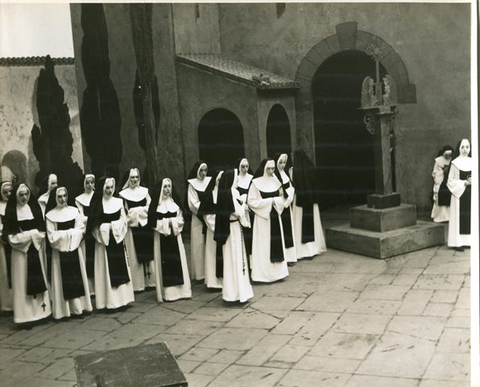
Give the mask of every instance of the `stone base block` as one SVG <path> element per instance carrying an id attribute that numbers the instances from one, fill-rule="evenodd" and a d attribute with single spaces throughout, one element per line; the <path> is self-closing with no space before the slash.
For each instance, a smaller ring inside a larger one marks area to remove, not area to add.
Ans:
<path id="1" fill-rule="evenodd" d="M 375 194 L 367 195 L 367 207 L 371 208 L 380 209 L 390 208 L 392 207 L 399 206 L 401 202 L 401 198 L 399 193 L 393 193 L 388 195 L 383 195 Z"/>
<path id="2" fill-rule="evenodd" d="M 347 224 L 326 229 L 326 237 L 327 247 L 362 255 L 382 259 L 438 245 L 444 244 L 444 227 L 440 224 L 418 221 L 416 225 L 382 233 L 352 228 Z"/>
<path id="3" fill-rule="evenodd" d="M 75 357 L 75 367 L 78 387 L 92 387 L 105 386 L 128 387 L 134 386 L 153 387 L 187 387 L 188 383 L 166 343 L 161 343 L 93 353 Z"/>
<path id="4" fill-rule="evenodd" d="M 402 204 L 401 205 L 394 207 L 383 209 L 370 208 L 366 205 L 350 208 L 350 223 L 352 228 L 356 228 L 366 230 L 378 232 L 384 232 L 394 230 L 400 228 L 412 226 L 416 225 L 416 206 L 412 205 Z"/>

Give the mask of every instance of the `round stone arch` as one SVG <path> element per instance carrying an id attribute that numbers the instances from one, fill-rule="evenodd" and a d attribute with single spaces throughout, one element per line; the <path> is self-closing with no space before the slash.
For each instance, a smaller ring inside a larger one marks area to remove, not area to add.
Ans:
<path id="1" fill-rule="evenodd" d="M 415 85 L 410 83 L 407 69 L 402 59 L 392 46 L 377 35 L 357 29 L 357 22 L 347 22 L 336 25 L 336 33 L 322 40 L 311 49 L 304 57 L 297 69 L 295 80 L 299 83 L 300 89 L 295 99 L 297 118 L 297 139 L 299 146 L 304 148 L 314 159 L 314 147 L 315 143 L 313 125 L 313 109 L 311 89 L 312 81 L 317 70 L 324 61 L 333 55 L 346 50 L 355 50 L 365 52 L 370 45 L 374 43 L 382 48 L 384 55 L 380 62 L 395 81 L 397 90 L 397 98 L 399 104 L 416 103 L 416 92 Z"/>

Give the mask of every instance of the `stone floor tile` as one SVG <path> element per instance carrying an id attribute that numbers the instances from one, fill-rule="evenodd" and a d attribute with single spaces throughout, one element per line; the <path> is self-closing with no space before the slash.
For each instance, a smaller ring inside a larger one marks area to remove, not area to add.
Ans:
<path id="1" fill-rule="evenodd" d="M 436 353 L 433 358 L 424 376 L 425 379 L 431 379 L 461 382 L 469 382 L 470 368 L 470 354 Z"/>
<path id="2" fill-rule="evenodd" d="M 425 269 L 424 274 L 468 274 L 470 269 L 470 260 L 469 256 L 435 256 L 430 262 L 427 268 Z"/>
<path id="3" fill-rule="evenodd" d="M 270 358 L 269 362 L 288 363 L 297 363 L 311 348 L 307 346 L 302 346 L 286 344 L 276 352 L 274 356 Z"/>
<path id="4" fill-rule="evenodd" d="M 440 303 L 455 303 L 457 299 L 459 294 L 459 290 L 436 290 L 433 295 L 431 302 Z"/>
<path id="5" fill-rule="evenodd" d="M 188 383 L 188 387 L 206 387 L 215 377 L 216 376 L 210 375 L 199 374 L 191 373 L 187 373 L 183 375 L 186 377 Z"/>
<path id="6" fill-rule="evenodd" d="M 46 379 L 35 377 L 30 377 L 28 378 L 21 379 L 22 387 L 77 387 L 77 382 Z M 7 383 L 9 384 L 2 384 L 2 387 L 18 386 L 20 384 L 13 384 Z M 11 382 L 10 380 L 7 382 Z"/>
<path id="7" fill-rule="evenodd" d="M 138 302 L 134 302 L 130 304 L 129 304 L 127 310 L 131 313 L 144 313 L 156 307 L 159 304 L 154 303 Z M 120 312 L 118 313 L 122 313 L 124 312 Z"/>
<path id="8" fill-rule="evenodd" d="M 238 350 L 249 350 L 255 346 L 263 337 L 267 335 L 268 331 L 264 329 L 242 328 L 221 328 L 213 333 L 198 344 L 199 347 L 206 348 Z"/>
<path id="9" fill-rule="evenodd" d="M 168 334 L 163 332 L 144 342 L 143 344 L 153 344 L 161 342 L 165 342 L 171 350 L 172 354 L 176 357 L 180 356 L 196 345 L 199 341 L 203 339 L 203 336 L 188 335 L 174 334 Z"/>
<path id="10" fill-rule="evenodd" d="M 398 315 L 421 315 L 425 309 L 427 305 L 434 293 L 434 290 L 412 289 L 406 294 L 398 311 Z"/>
<path id="11" fill-rule="evenodd" d="M 317 386 L 340 387 L 344 387 L 351 376 L 347 374 L 335 373 L 313 371 L 295 370 L 291 370 L 281 381 L 278 385 L 280 387 L 308 387 Z"/>
<path id="12" fill-rule="evenodd" d="M 379 275 L 375 273 L 330 273 L 325 275 L 317 281 L 317 288 L 316 293 L 321 294 L 330 291 L 352 291 L 359 292 L 363 290 L 368 283 L 369 283 Z M 303 281 L 300 278 L 299 281 Z"/>
<path id="13" fill-rule="evenodd" d="M 470 275 L 466 275 L 465 278 L 465 280 L 463 286 L 467 288 L 470 288 L 470 283 L 471 279 Z"/>
<path id="14" fill-rule="evenodd" d="M 390 285 L 395 280 L 396 276 L 397 275 L 391 274 L 380 274 L 380 275 L 376 277 L 369 281 L 369 284 L 374 285 Z"/>
<path id="15" fill-rule="evenodd" d="M 333 326 L 340 316 L 340 313 L 324 313 L 318 312 L 313 315 L 310 319 L 293 337 L 289 344 L 293 345 L 312 346 L 316 343 L 321 336 L 322 336 Z"/>
<path id="16" fill-rule="evenodd" d="M 344 313 L 336 323 L 332 329 L 336 332 L 341 333 L 368 334 L 383 334 L 386 326 L 392 318 L 392 316 L 388 315 L 353 314 Z"/>
<path id="17" fill-rule="evenodd" d="M 287 370 L 265 367 L 257 367 L 237 365 L 231 365 L 211 383 L 207 387 L 243 387 L 247 386 L 264 387 L 271 387 L 276 386 L 279 380 L 282 379 L 287 372 Z"/>
<path id="18" fill-rule="evenodd" d="M 242 312 L 242 309 L 214 308 L 202 308 L 194 311 L 187 316 L 186 319 L 209 321 L 225 322 L 229 321 Z"/>
<path id="19" fill-rule="evenodd" d="M 206 305 L 206 302 L 188 299 L 184 299 L 186 300 L 180 300 L 173 302 L 166 302 L 161 305 L 165 309 L 182 313 L 187 314 L 188 314 Z"/>
<path id="20" fill-rule="evenodd" d="M 142 344 L 148 339 L 153 337 L 159 333 L 160 326 L 156 325 L 138 324 L 130 323 L 119 328 L 114 331 L 104 335 L 96 340 L 91 340 L 89 344 L 76 348 L 81 348 L 86 350 L 101 351 L 116 349 L 134 346 Z M 90 331 L 92 332 L 99 333 L 98 331 Z"/>
<path id="21" fill-rule="evenodd" d="M 293 311 L 278 324 L 274 328 L 271 333 L 280 334 L 294 334 L 298 332 L 315 314 L 311 312 Z"/>
<path id="22" fill-rule="evenodd" d="M 378 335 L 364 334 L 348 334 L 329 332 L 321 338 L 308 354 L 309 356 L 331 357 L 363 360 L 375 344 L 378 338 Z"/>
<path id="23" fill-rule="evenodd" d="M 470 317 L 471 313 L 470 314 L 470 309 L 457 309 L 455 307 L 451 313 L 451 316 L 454 317 Z"/>
<path id="24" fill-rule="evenodd" d="M 179 367 L 184 374 L 193 372 L 202 362 L 201 361 L 185 360 L 181 358 L 176 358 L 177 362 L 179 366 Z"/>
<path id="25" fill-rule="evenodd" d="M 180 359 L 201 362 L 207 361 L 214 356 L 220 351 L 216 349 L 202 348 L 192 348 L 181 356 L 180 355 Z"/>
<path id="26" fill-rule="evenodd" d="M 413 379 L 398 378 L 386 377 L 370 376 L 362 375 L 353 375 L 351 379 L 348 382 L 345 387 L 419 387 L 419 380 Z"/>
<path id="27" fill-rule="evenodd" d="M 192 286 L 192 300 L 199 302 L 210 302 L 215 299 L 220 297 L 221 299 L 221 293 L 220 293 L 216 291 L 215 292 L 207 290 L 203 284 L 202 285 L 198 285 Z M 202 288 L 200 292 L 197 291 L 198 288 Z"/>
<path id="28" fill-rule="evenodd" d="M 140 316 L 141 316 L 141 313 L 132 312 L 124 311 L 125 312 L 108 315 L 104 315 L 101 317 L 108 317 L 117 321 L 121 324 L 123 325 L 127 324 L 135 319 Z"/>
<path id="29" fill-rule="evenodd" d="M 433 380 L 429 380 L 423 379 L 420 383 L 419 387 L 471 387 L 471 386 L 470 382 L 461 382 L 449 381 Z"/>
<path id="30" fill-rule="evenodd" d="M 331 372 L 346 373 L 353 374 L 358 367 L 361 362 L 360 360 L 338 358 L 313 356 L 307 355 L 302 358 L 293 368 L 297 369 L 314 371 Z"/>
<path id="31" fill-rule="evenodd" d="M 58 378 L 58 380 L 62 381 L 77 382 L 77 378 L 76 373 L 74 368 L 72 369 L 63 375 Z"/>
<path id="32" fill-rule="evenodd" d="M 0 346 L 0 370 L 3 369 L 8 368 L 10 360 L 20 356 L 23 358 L 23 354 L 30 350 L 27 348 L 1 348 Z"/>
<path id="33" fill-rule="evenodd" d="M 241 357 L 245 354 L 245 351 L 227 350 L 221 350 L 214 356 L 210 359 L 208 360 L 211 362 L 227 364 L 232 364 L 234 363 Z"/>
<path id="34" fill-rule="evenodd" d="M 402 300 L 405 294 L 410 290 L 410 286 L 401 285 L 397 286 L 379 285 L 367 285 L 367 286 L 360 296 L 361 299 L 391 300 Z"/>
<path id="35" fill-rule="evenodd" d="M 92 330 L 97 330 L 106 332 L 110 332 L 118 328 L 123 325 L 119 321 L 113 318 L 106 318 L 94 315 L 88 320 L 83 322 L 82 325 Z"/>
<path id="36" fill-rule="evenodd" d="M 358 298 L 352 305 L 347 308 L 346 312 L 351 313 L 357 313 L 362 314 L 367 313 L 373 315 L 394 315 L 403 303 L 401 301 L 381 300 L 372 299 Z"/>
<path id="37" fill-rule="evenodd" d="M 460 289 L 459 295 L 457 301 L 455 305 L 455 308 L 460 309 L 470 309 L 471 304 L 470 289 L 471 288 L 467 288 L 463 287 L 464 288 Z"/>
<path id="38" fill-rule="evenodd" d="M 208 336 L 209 335 L 216 330 L 224 326 L 223 322 L 210 321 L 188 320 L 184 319 L 179 321 L 172 326 L 166 329 L 165 333 L 192 335 Z"/>
<path id="39" fill-rule="evenodd" d="M 418 275 L 422 274 L 424 270 L 423 268 L 405 267 L 400 270 L 399 275 Z"/>
<path id="40" fill-rule="evenodd" d="M 60 377 L 70 371 L 74 368 L 74 358 L 66 358 L 60 359 L 55 362 L 37 374 L 42 378 L 55 379 Z"/>
<path id="41" fill-rule="evenodd" d="M 462 285 L 464 281 L 464 275 L 437 274 L 423 274 L 419 276 L 419 277 L 415 285 L 414 284 L 414 289 L 447 290 L 458 290 Z"/>
<path id="42" fill-rule="evenodd" d="M 264 296 L 259 300 L 253 303 L 251 307 L 257 310 L 263 311 L 264 310 L 284 310 L 288 311 L 296 309 L 297 307 L 305 301 L 305 298 L 296 297 L 292 297 Z"/>
<path id="43" fill-rule="evenodd" d="M 56 349 L 40 347 L 35 347 L 22 354 L 21 359 L 22 361 L 38 363 L 42 363 L 46 365 L 52 364 L 60 359 L 64 358 L 72 352 L 71 350 L 60 349 Z"/>
<path id="44" fill-rule="evenodd" d="M 470 328 L 471 323 L 469 317 L 457 317 L 453 316 L 449 318 L 447 322 L 447 327 L 456 328 Z"/>
<path id="45" fill-rule="evenodd" d="M 370 375 L 409 378 L 418 378 L 422 377 L 428 366 L 435 351 L 435 343 L 429 340 L 416 338 L 408 334 L 402 334 L 391 332 L 387 332 L 377 343 L 374 349 L 368 355 L 366 359 L 360 366 L 356 372 L 363 375 Z"/>
<path id="46" fill-rule="evenodd" d="M 170 326 L 176 323 L 185 317 L 185 313 L 182 313 L 161 307 L 157 307 L 149 312 L 141 315 L 131 322 L 135 323 L 148 324 L 166 326 Z"/>
<path id="47" fill-rule="evenodd" d="M 436 303 L 430 302 L 425 309 L 423 313 L 423 315 L 428 316 L 441 316 L 446 317 L 450 316 L 454 306 L 453 304 L 443 303 Z"/>
<path id="48" fill-rule="evenodd" d="M 37 378 L 38 373 L 44 369 L 46 365 L 39 363 L 30 363 L 17 360 L 13 360 L 8 362 L 8 366 L 6 369 L 0 370 L 0 379 L 2 387 L 6 386 L 13 387 L 24 386 L 28 386 L 28 383 L 24 382 L 25 379 L 32 378 L 31 380 Z M 30 386 L 35 386 L 35 384 L 30 384 Z"/>
<path id="49" fill-rule="evenodd" d="M 58 348 L 67 349 L 79 349 L 87 345 L 94 343 L 98 340 L 102 339 L 106 332 L 82 329 L 75 329 L 70 332 L 65 332 L 49 338 L 48 340 L 44 341 L 43 345 L 46 347 Z"/>
<path id="50" fill-rule="evenodd" d="M 445 328 L 437 346 L 437 351 L 440 352 L 463 353 L 470 353 L 470 329 L 454 328 Z"/>
<path id="51" fill-rule="evenodd" d="M 335 312 L 339 312 L 340 313 L 344 311 L 358 298 L 358 292 L 338 292 L 332 291 L 321 295 L 315 295 L 308 297 L 304 303 L 298 306 L 296 310 L 301 311 Z"/>
<path id="52" fill-rule="evenodd" d="M 391 332 L 399 334 L 409 335 L 415 338 L 429 340 L 433 342 L 438 341 L 445 327 L 447 319 L 443 317 L 417 316 L 395 316 L 387 327 L 388 332 Z"/>
<path id="53" fill-rule="evenodd" d="M 263 364 L 268 360 L 285 345 L 289 341 L 291 337 L 287 335 L 282 335 L 268 334 L 252 348 L 242 357 L 238 360 L 237 360 L 236 364 L 243 365 L 259 366 Z"/>
<path id="54" fill-rule="evenodd" d="M 411 286 L 414 285 L 418 278 L 418 275 L 414 274 L 399 274 L 395 279 L 392 284 L 393 285 L 407 286 Z"/>
<path id="55" fill-rule="evenodd" d="M 216 363 L 205 362 L 199 366 L 195 369 L 195 373 L 200 374 L 216 376 L 223 372 L 229 365 L 228 364 Z"/>
<path id="56" fill-rule="evenodd" d="M 242 313 L 236 316 L 224 326 L 229 328 L 233 327 L 242 328 L 256 328 L 271 329 L 275 327 L 282 319 L 275 317 L 271 315 L 267 312 L 266 313 L 249 308 Z"/>

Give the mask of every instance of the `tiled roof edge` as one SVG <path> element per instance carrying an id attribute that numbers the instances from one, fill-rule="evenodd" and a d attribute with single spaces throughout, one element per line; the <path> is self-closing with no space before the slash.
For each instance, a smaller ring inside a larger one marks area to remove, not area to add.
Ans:
<path id="1" fill-rule="evenodd" d="M 42 66 L 45 64 L 46 56 L 33 56 L 29 57 L 6 57 L 0 58 L 0 66 L 9 67 L 19 67 L 38 66 Z M 52 58 L 54 65 L 74 65 L 74 57 L 63 57 L 61 58 Z"/>

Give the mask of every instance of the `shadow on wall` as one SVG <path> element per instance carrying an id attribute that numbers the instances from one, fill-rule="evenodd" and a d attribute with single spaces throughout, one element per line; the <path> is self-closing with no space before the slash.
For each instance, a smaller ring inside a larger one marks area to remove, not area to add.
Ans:
<path id="1" fill-rule="evenodd" d="M 27 159 L 25 155 L 20 151 L 16 150 L 11 150 L 5 154 L 2 160 L 1 165 L 1 181 L 9 180 L 15 183 L 20 183 L 26 182 L 27 176 Z"/>

